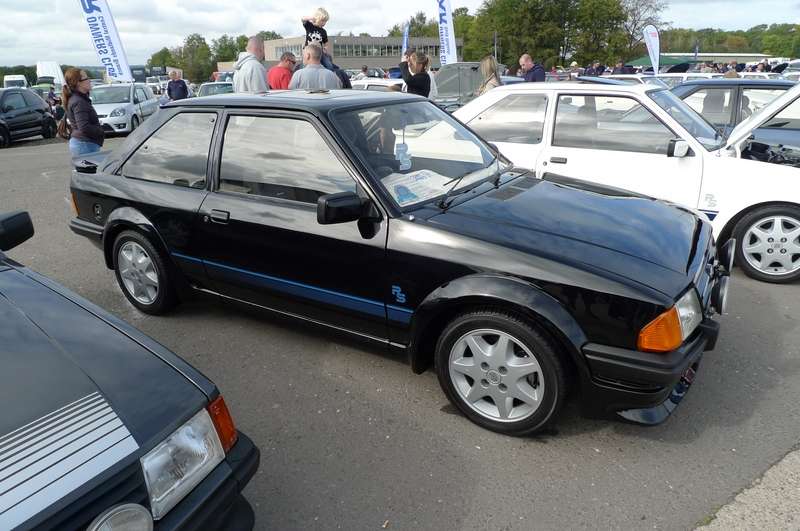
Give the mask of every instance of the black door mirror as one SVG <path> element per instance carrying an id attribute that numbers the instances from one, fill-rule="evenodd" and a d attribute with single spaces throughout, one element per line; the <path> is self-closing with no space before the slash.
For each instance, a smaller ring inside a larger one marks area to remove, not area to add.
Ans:
<path id="1" fill-rule="evenodd" d="M 34 228 L 30 217 L 28 213 L 24 211 L 18 211 L 0 215 L 0 250 L 5 251 L 9 250 L 19 245 L 29 239 L 34 235 Z"/>
<path id="2" fill-rule="evenodd" d="M 327 194 L 319 197 L 317 204 L 317 217 L 318 223 L 325 225 L 330 224 L 337 224 L 359 220 L 364 215 L 368 208 L 369 200 L 362 198 L 354 192 L 340 192 L 342 193 Z"/>

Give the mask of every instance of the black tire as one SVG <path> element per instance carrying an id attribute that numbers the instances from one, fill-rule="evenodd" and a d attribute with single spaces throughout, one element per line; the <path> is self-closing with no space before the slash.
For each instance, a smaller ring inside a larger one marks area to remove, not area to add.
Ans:
<path id="1" fill-rule="evenodd" d="M 436 370 L 440 385 L 448 398 L 465 416 L 478 425 L 490 430 L 512 436 L 520 436 L 529 435 L 545 429 L 557 419 L 564 402 L 567 390 L 567 382 L 564 364 L 559 355 L 559 348 L 552 338 L 534 324 L 514 314 L 498 310 L 486 309 L 462 314 L 452 320 L 444 329 L 437 343 L 436 350 Z M 469 405 L 456 388 L 450 374 L 450 354 L 457 341 L 470 332 L 485 329 L 496 330 L 509 335 L 528 350 L 539 364 L 544 391 L 539 405 L 531 415 L 516 421 L 502 421 L 493 420 L 478 412 Z"/>
<path id="2" fill-rule="evenodd" d="M 42 136 L 46 139 L 50 139 L 55 138 L 57 130 L 57 125 L 55 121 L 51 119 L 47 118 L 43 123 Z"/>
<path id="3" fill-rule="evenodd" d="M 4 128 L 0 126 L 0 149 L 9 147 L 11 143 L 10 135 L 8 131 Z"/>
<path id="4" fill-rule="evenodd" d="M 778 205 L 757 209 L 747 214 L 736 224 L 733 233 L 737 241 L 736 245 L 735 262 L 743 271 L 746 275 L 757 280 L 772 283 L 789 283 L 800 279 L 800 268 L 792 272 L 780 273 L 774 268 L 767 266 L 767 270 L 755 266 L 747 260 L 746 249 L 749 245 L 758 243 L 754 237 L 746 237 L 752 226 L 762 225 L 762 221 L 774 216 L 779 216 L 790 218 L 800 224 L 800 207 L 791 205 Z M 784 250 L 796 259 L 798 255 L 791 250 L 797 250 L 797 243 L 791 248 L 783 248 L 793 243 L 791 242 L 781 242 L 779 237 L 775 241 L 767 243 L 775 246 L 769 250 L 777 257 Z M 760 254 L 753 254 L 754 259 L 763 256 Z M 796 238 L 794 242 L 799 242 Z"/>
<path id="5" fill-rule="evenodd" d="M 130 303 L 142 312 L 153 315 L 160 315 L 166 313 L 176 305 L 177 299 L 173 275 L 168 263 L 160 251 L 142 234 L 136 231 L 128 230 L 120 233 L 115 240 L 113 248 L 113 258 L 115 274 L 119 287 Z M 120 266 L 120 250 L 127 244 L 132 242 L 141 247 L 149 258 L 158 281 L 157 293 L 150 304 L 136 299 L 126 286 L 121 275 Z"/>
<path id="6" fill-rule="evenodd" d="M 130 132 L 132 133 L 139 125 L 139 119 L 137 115 L 133 115 L 131 119 L 131 125 Z"/>

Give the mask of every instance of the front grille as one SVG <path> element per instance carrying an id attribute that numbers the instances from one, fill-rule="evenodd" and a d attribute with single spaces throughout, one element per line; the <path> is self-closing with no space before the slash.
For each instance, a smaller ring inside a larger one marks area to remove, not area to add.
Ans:
<path id="1" fill-rule="evenodd" d="M 105 118 L 108 116 L 104 114 L 98 114 L 97 117 L 100 119 Z"/>

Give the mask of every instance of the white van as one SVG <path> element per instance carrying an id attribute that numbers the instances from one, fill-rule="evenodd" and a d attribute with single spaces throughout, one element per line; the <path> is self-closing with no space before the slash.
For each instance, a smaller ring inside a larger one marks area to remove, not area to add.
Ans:
<path id="1" fill-rule="evenodd" d="M 3 79 L 3 88 L 20 87 L 28 87 L 28 83 L 27 78 L 23 75 L 5 75 Z"/>

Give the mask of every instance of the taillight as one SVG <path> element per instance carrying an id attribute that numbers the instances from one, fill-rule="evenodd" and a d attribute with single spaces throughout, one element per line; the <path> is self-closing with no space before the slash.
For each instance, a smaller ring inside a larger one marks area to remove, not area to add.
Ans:
<path id="1" fill-rule="evenodd" d="M 657 317 L 643 328 L 638 336 L 637 347 L 640 351 L 651 352 L 668 352 L 677 349 L 681 344 L 683 340 L 680 319 L 677 309 L 674 305 L 673 307 Z"/>
<path id="2" fill-rule="evenodd" d="M 233 420 L 222 396 L 220 396 L 208 405 L 207 410 L 213 422 L 223 448 L 227 454 L 237 441 L 238 435 Z"/>

